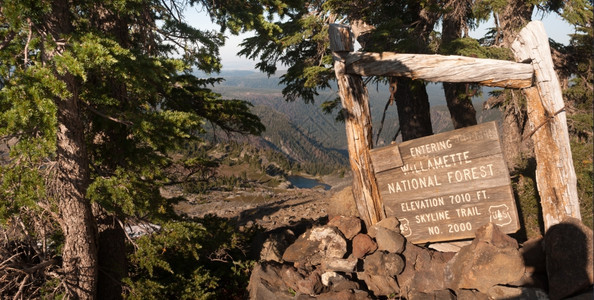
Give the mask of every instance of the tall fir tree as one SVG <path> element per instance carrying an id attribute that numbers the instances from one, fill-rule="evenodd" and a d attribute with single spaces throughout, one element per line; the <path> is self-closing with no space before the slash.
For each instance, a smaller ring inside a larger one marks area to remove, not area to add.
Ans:
<path id="1" fill-rule="evenodd" d="M 101 298 L 112 297 L 121 291 L 120 281 L 127 271 L 122 265 L 123 247 L 115 248 L 104 243 L 109 241 L 122 246 L 124 237 L 121 225 L 130 219 L 142 219 L 157 223 L 166 221 L 171 212 L 170 205 L 159 193 L 159 187 L 168 181 L 164 170 L 173 162 L 168 155 L 181 146 L 183 141 L 195 138 L 206 120 L 226 131 L 257 134 L 264 129 L 257 117 L 249 112 L 250 104 L 239 100 L 225 100 L 207 88 L 220 79 L 200 79 L 191 74 L 194 69 L 210 72 L 219 70 L 218 48 L 225 42 L 220 33 L 193 28 L 185 22 L 182 14 L 188 1 L 119 0 L 107 1 L 12 1 L 0 1 L 0 135 L 9 151 L 9 157 L 3 156 L 0 174 L 0 218 L 5 225 L 21 224 L 25 235 L 31 237 L 33 247 L 41 239 L 47 239 L 33 228 L 44 222 L 60 224 L 59 229 L 54 235 L 54 254 L 44 248 L 38 253 L 47 265 L 61 262 L 62 286 L 66 294 L 77 299 L 94 299 L 99 291 Z M 40 220 L 39 216 L 50 216 L 50 220 Z M 49 259 L 56 254 L 61 260 Z M 99 274 L 107 275 L 98 281 Z M 201 0 L 191 4 L 202 5 Z"/>
<path id="2" fill-rule="evenodd" d="M 255 35 L 244 40 L 240 54 L 257 61 L 256 67 L 269 74 L 273 74 L 279 65 L 288 69 L 281 77 L 281 84 L 285 85 L 283 93 L 287 101 L 301 100 L 312 103 L 319 90 L 329 88 L 334 77 L 332 70 L 332 58 L 329 49 L 327 29 L 330 23 L 343 22 L 349 23 L 360 37 L 359 42 L 363 47 L 362 51 L 388 51 L 426 53 L 434 53 L 432 46 L 434 39 L 433 28 L 439 19 L 437 2 L 433 1 L 367 1 L 361 0 L 339 1 L 296 1 L 264 0 L 237 3 L 234 9 L 219 9 L 213 5 L 217 13 L 213 20 L 230 28 L 232 32 L 253 30 Z M 398 106 L 403 137 L 409 139 L 432 134 L 428 98 L 423 82 L 401 78 L 397 91 L 400 101 L 395 102 Z M 323 104 L 324 109 L 331 111 L 339 106 L 339 99 L 334 99 Z"/>
<path id="3" fill-rule="evenodd" d="M 459 1 L 454 0 L 445 2 L 442 7 L 443 11 L 442 24 L 442 32 L 441 36 L 440 49 L 443 54 L 453 54 L 442 50 L 449 48 L 452 42 L 468 35 L 468 31 L 472 24 L 472 1 L 466 0 Z M 469 83 L 443 83 L 444 94 L 454 127 L 456 129 L 477 124 L 476 112 L 472 102 L 472 95 L 477 89 L 473 89 Z"/>

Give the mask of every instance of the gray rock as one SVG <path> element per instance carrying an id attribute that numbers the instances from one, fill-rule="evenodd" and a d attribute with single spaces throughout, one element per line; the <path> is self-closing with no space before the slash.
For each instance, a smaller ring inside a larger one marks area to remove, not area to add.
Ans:
<path id="1" fill-rule="evenodd" d="M 397 253 L 399 254 L 403 252 L 405 243 L 405 238 L 399 233 L 390 229 L 382 227 L 376 227 L 376 235 L 375 239 L 378 246 L 378 250 L 385 251 L 392 253 Z"/>
<path id="2" fill-rule="evenodd" d="M 316 299 L 327 300 L 353 300 L 355 299 L 353 294 L 349 291 L 344 290 L 346 291 L 333 291 L 326 293 L 321 294 L 316 297 Z"/>
<path id="3" fill-rule="evenodd" d="M 594 299 L 594 289 L 590 288 L 583 292 L 570 297 L 563 299 L 566 300 L 590 300 Z"/>
<path id="4" fill-rule="evenodd" d="M 400 223 L 397 218 L 393 217 L 390 217 L 383 219 L 377 223 L 367 229 L 367 234 L 372 237 L 376 238 L 378 228 L 383 228 L 387 229 L 400 233 L 400 226 L 399 228 Z"/>
<path id="5" fill-rule="evenodd" d="M 321 280 L 324 285 L 330 287 L 330 291 L 337 292 L 347 290 L 354 290 L 360 288 L 357 282 L 350 280 L 339 274 L 335 272 L 326 272 L 321 275 Z"/>
<path id="6" fill-rule="evenodd" d="M 489 296 L 488 295 L 475 290 L 469 290 L 464 289 L 460 290 L 456 290 L 457 300 L 489 300 Z"/>
<path id="7" fill-rule="evenodd" d="M 350 240 L 356 235 L 361 232 L 362 224 L 360 219 L 356 217 L 337 216 L 332 218 L 327 225 L 336 227 L 342 232 L 346 239 Z"/>
<path id="8" fill-rule="evenodd" d="M 541 288 L 545 290 L 548 289 L 548 282 L 546 270 L 546 259 L 544 251 L 544 237 L 539 237 L 537 238 L 533 238 L 523 243 L 519 251 L 524 260 L 525 268 L 525 272 L 523 277 L 518 281 L 510 284 L 514 286 L 521 286 Z"/>
<path id="9" fill-rule="evenodd" d="M 444 282 L 444 271 L 446 263 L 453 257 L 455 253 L 447 253 L 437 252 L 429 249 L 423 248 L 407 242 L 403 254 L 406 261 L 404 271 L 398 276 L 398 280 L 403 290 L 414 291 L 413 290 L 425 293 L 432 293 L 433 291 L 446 289 Z"/>
<path id="10" fill-rule="evenodd" d="M 358 262 L 358 259 L 354 257 L 351 257 L 346 259 L 336 258 L 330 258 L 322 262 L 321 269 L 325 271 L 336 271 L 340 272 L 349 273 L 354 272 Z"/>
<path id="11" fill-rule="evenodd" d="M 293 299 L 293 295 L 288 292 L 289 290 L 281 278 L 281 265 L 275 262 L 264 262 L 256 264 L 250 277 L 248 288 L 250 299 L 257 300 L 282 299 Z"/>
<path id="12" fill-rule="evenodd" d="M 400 221 L 395 217 L 388 217 L 383 219 L 377 223 L 373 226 L 371 227 L 381 227 L 400 233 Z"/>
<path id="13" fill-rule="evenodd" d="M 331 285 L 331 290 L 334 291 L 354 290 L 358 290 L 360 287 L 358 283 L 341 276 L 337 277 L 335 277 L 330 279 Z"/>
<path id="14" fill-rule="evenodd" d="M 352 239 L 352 256 L 356 258 L 362 258 L 366 255 L 374 252 L 379 248 L 376 242 L 372 240 L 370 236 L 366 234 L 361 233 L 357 235 Z"/>
<path id="15" fill-rule="evenodd" d="M 321 277 L 318 272 L 312 272 L 307 276 L 297 282 L 297 291 L 304 294 L 312 296 L 318 294 L 322 293 L 324 289 L 324 286 L 321 281 Z"/>
<path id="16" fill-rule="evenodd" d="M 367 289 L 372 292 L 376 296 L 387 296 L 400 293 L 400 288 L 397 282 L 393 277 L 382 275 L 373 275 L 366 272 L 358 272 L 357 275 L 358 279 L 363 280 L 367 286 Z"/>
<path id="17" fill-rule="evenodd" d="M 500 284 L 507 284 L 518 280 L 523 276 L 525 269 L 522 257 L 518 250 L 517 242 L 513 239 L 500 231 L 499 227 L 490 223 L 478 229 L 476 233 L 476 238 L 471 245 L 463 247 L 446 265 L 445 272 L 445 282 L 447 287 L 451 289 L 476 289 L 484 293 L 488 292 L 491 287 Z"/>
<path id="18" fill-rule="evenodd" d="M 291 266 L 287 265 L 282 265 L 280 275 L 283 282 L 287 287 L 294 291 L 298 291 L 298 285 L 297 287 L 298 282 L 302 281 L 304 278 L 303 274 L 299 273 L 299 271 L 295 268 Z"/>
<path id="19" fill-rule="evenodd" d="M 334 194 L 329 201 L 328 212 L 329 217 L 340 216 L 347 216 L 358 217 L 359 215 L 357 210 L 356 205 L 352 192 L 352 188 L 349 186 Z"/>
<path id="20" fill-rule="evenodd" d="M 339 274 L 333 271 L 325 271 L 321 276 L 321 281 L 323 285 L 328 286 L 331 284 L 330 279 L 332 279 L 340 276 Z"/>
<path id="21" fill-rule="evenodd" d="M 546 258 L 546 266 L 549 284 L 549 295 L 551 299 L 555 300 L 567 297 L 586 289 L 594 283 L 593 268 L 593 235 L 592 230 L 582 224 L 582 222 L 574 218 L 566 218 L 561 223 L 551 226 L 546 233 L 544 238 Z"/>
<path id="22" fill-rule="evenodd" d="M 316 299 L 321 300 L 364 300 L 371 299 L 368 294 L 368 293 L 364 291 L 359 291 L 343 290 L 341 291 L 332 291 L 327 293 L 321 294 L 316 297 Z"/>
<path id="23" fill-rule="evenodd" d="M 368 274 L 372 275 L 391 276 L 395 276 L 399 274 L 403 271 L 404 267 L 404 261 L 398 254 L 386 252 L 378 251 L 366 257 L 363 262 L 363 271 Z"/>
<path id="24" fill-rule="evenodd" d="M 322 227 L 316 227 L 307 231 L 302 235 L 291 245 L 285 250 L 282 259 L 288 262 L 298 262 L 304 265 L 319 265 L 324 260 L 332 258 L 343 258 L 347 251 L 347 243 L 341 232 L 337 228 L 330 226 L 324 226 Z"/>
<path id="25" fill-rule="evenodd" d="M 289 245 L 295 238 L 295 237 L 292 231 L 287 229 L 283 231 L 276 233 L 271 234 L 262 245 L 262 249 L 260 253 L 260 261 L 273 261 L 282 262 L 282 256 L 284 252 Z"/>
<path id="26" fill-rule="evenodd" d="M 490 288 L 487 294 L 491 299 L 500 300 L 509 299 L 513 299 L 540 300 L 550 300 L 547 294 L 544 290 L 532 288 L 501 286 L 497 285 Z"/>
<path id="27" fill-rule="evenodd" d="M 426 293 L 417 291 L 415 291 L 409 293 L 407 299 L 410 300 L 456 300 L 457 298 L 455 294 L 454 294 L 449 290 L 440 290 L 436 291 Z"/>
<path id="28" fill-rule="evenodd" d="M 467 240 L 463 240 L 465 241 L 442 242 L 435 243 L 431 243 L 428 247 L 434 250 L 441 252 L 459 252 L 462 247 L 469 245 L 473 241 Z"/>

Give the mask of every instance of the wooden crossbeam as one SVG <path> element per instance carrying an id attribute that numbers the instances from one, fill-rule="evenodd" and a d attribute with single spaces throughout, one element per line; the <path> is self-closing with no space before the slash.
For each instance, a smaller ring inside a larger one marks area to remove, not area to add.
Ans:
<path id="1" fill-rule="evenodd" d="M 342 57 L 345 64 L 345 73 L 364 76 L 403 76 L 435 82 L 461 82 L 476 83 L 487 86 L 509 88 L 526 88 L 533 85 L 534 70 L 529 63 L 520 63 L 509 61 L 458 56 L 431 55 L 421 54 L 403 54 L 390 52 L 372 53 L 351 52 Z"/>

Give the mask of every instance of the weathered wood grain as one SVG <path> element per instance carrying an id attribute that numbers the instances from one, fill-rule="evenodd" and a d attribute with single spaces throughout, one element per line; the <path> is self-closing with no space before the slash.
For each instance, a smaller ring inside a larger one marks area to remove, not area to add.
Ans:
<path id="1" fill-rule="evenodd" d="M 491 221 L 502 227 L 503 232 L 512 233 L 520 228 L 507 167 L 502 154 L 496 123 L 491 122 L 412 140 L 372 150 L 371 153 L 374 165 L 383 165 L 382 170 L 375 174 L 387 215 L 409 222 L 410 235 L 408 239 L 414 243 L 472 238 L 475 230 L 479 227 Z M 493 207 L 504 207 L 506 214 L 494 221 L 488 210 Z M 445 203 L 435 206 L 415 206 L 415 203 L 435 201 L 440 198 Z M 459 227 L 461 223 L 472 227 L 472 230 L 461 230 L 449 232 L 450 226 Z M 448 218 L 425 220 L 423 216 L 434 216 L 439 213 Z M 394 148 L 398 148 L 399 156 L 385 154 L 395 153 Z M 472 211 L 474 215 L 464 215 L 466 211 Z M 458 201 L 453 201 L 461 197 L 469 197 Z"/>
<path id="2" fill-rule="evenodd" d="M 469 163 L 453 164 L 449 167 L 442 167 L 435 169 L 427 168 L 422 171 L 405 172 L 402 168 L 398 168 L 385 172 L 376 174 L 376 176 L 383 201 L 386 204 L 392 201 L 401 201 L 411 199 L 420 199 L 442 194 L 449 194 L 477 188 L 485 188 L 510 184 L 508 172 L 502 154 L 473 159 Z M 404 159 L 405 166 L 408 162 Z"/>
<path id="3" fill-rule="evenodd" d="M 535 131 L 532 137 L 537 164 L 536 175 L 537 186 L 541 200 L 545 231 L 551 226 L 560 222 L 564 217 L 569 216 L 581 219 L 577 189 L 577 181 L 574 168 L 564 107 L 564 103 L 558 77 L 554 70 L 548 39 L 542 22 L 534 21 L 528 24 L 520 33 L 511 46 L 517 61 L 523 61 L 530 60 L 536 74 L 534 87 L 523 90 L 527 100 L 527 107 L 530 129 Z"/>
<path id="4" fill-rule="evenodd" d="M 334 52 L 340 53 L 341 52 L 348 52 L 353 51 L 353 38 L 349 26 L 340 24 L 331 24 L 328 30 L 330 45 L 330 49 Z"/>
<path id="5" fill-rule="evenodd" d="M 386 203 L 386 209 L 387 215 L 396 215 L 401 222 L 401 231 L 411 243 L 437 242 L 473 238 L 476 229 L 490 222 L 498 225 L 503 232 L 510 233 L 516 232 L 520 226 L 516 208 L 508 201 L 514 197 L 510 186 L 500 186 L 447 195 L 446 194 L 424 199 L 411 200 L 399 203 Z M 438 204 L 437 206 L 423 209 L 418 209 L 426 200 Z M 471 202 L 464 202 L 456 203 L 456 201 L 468 196 Z M 447 210 L 447 219 L 438 220 L 440 212 L 443 218 Z M 438 205 L 443 201 L 444 206 Z M 489 198 L 483 199 L 485 195 Z M 437 233 L 435 227 L 439 228 Z M 464 228 L 460 225 L 464 223 Z"/>
<path id="6" fill-rule="evenodd" d="M 367 89 L 359 75 L 344 74 L 344 63 L 341 58 L 343 54 L 352 49 L 352 38 L 347 26 L 332 24 L 329 30 L 331 48 L 333 52 L 335 73 L 337 78 L 340 96 L 344 114 L 350 165 L 353 175 L 353 194 L 360 216 L 367 226 L 373 225 L 385 217 L 383 206 L 375 178 L 373 165 L 369 151 L 372 147 L 372 126 Z"/>
<path id="7" fill-rule="evenodd" d="M 390 52 L 370 53 L 350 52 L 345 59 L 346 73 L 364 76 L 403 76 L 435 82 L 468 82 L 495 87 L 514 88 L 526 88 L 532 86 L 534 71 L 530 64 L 519 63 L 508 61 L 457 56 L 414 54 L 403 54 Z"/>
<path id="8" fill-rule="evenodd" d="M 397 167 L 401 167 L 403 163 L 399 149 L 397 145 L 385 147 L 370 150 L 370 154 L 373 162 L 374 170 L 377 173 Z"/>
<path id="9" fill-rule="evenodd" d="M 489 122 L 474 126 L 468 127 L 463 130 L 455 130 L 442 133 L 437 136 L 433 135 L 386 146 L 381 148 L 373 149 L 370 151 L 374 165 L 380 167 L 375 170 L 378 173 L 395 168 L 402 167 L 404 159 L 409 166 L 421 161 L 425 161 L 431 157 L 435 157 L 435 149 L 439 152 L 438 157 L 450 156 L 454 154 L 467 152 L 467 159 L 472 159 L 480 157 L 498 154 L 502 152 L 501 146 L 498 136 L 497 126 L 495 122 Z M 394 154 L 398 152 L 398 157 Z M 395 155 L 391 155 L 387 153 L 392 153 Z"/>

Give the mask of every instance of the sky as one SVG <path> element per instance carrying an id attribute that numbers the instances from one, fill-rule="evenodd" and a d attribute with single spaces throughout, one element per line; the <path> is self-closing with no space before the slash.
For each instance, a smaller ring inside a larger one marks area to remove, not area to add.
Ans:
<path id="1" fill-rule="evenodd" d="M 239 45 L 243 39 L 254 34 L 246 33 L 236 36 L 226 33 L 227 39 L 225 45 L 220 49 L 220 53 L 224 70 L 254 70 L 256 62 L 243 57 L 236 56 L 240 49 Z M 572 26 L 563 20 L 557 14 L 553 13 L 544 15 L 540 12 L 536 12 L 531 19 L 542 21 L 549 37 L 559 43 L 566 45 L 569 43 L 569 34 L 573 34 L 574 30 Z M 206 13 L 198 8 L 189 8 L 186 12 L 186 17 L 188 22 L 195 27 L 200 29 L 215 30 L 219 30 L 218 26 L 212 23 L 210 19 Z M 469 33 L 472 38 L 479 38 L 483 36 L 488 28 L 494 27 L 494 21 L 490 20 L 480 25 L 475 31 Z"/>

